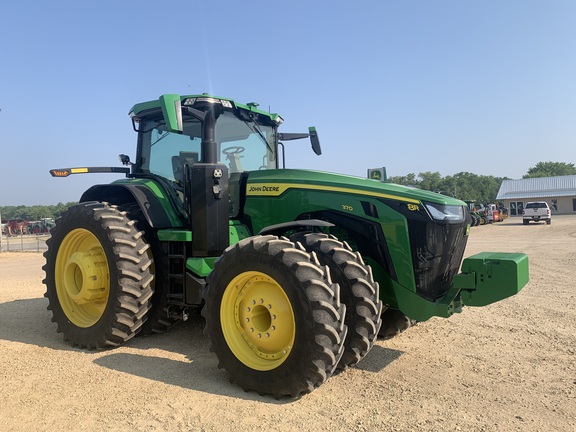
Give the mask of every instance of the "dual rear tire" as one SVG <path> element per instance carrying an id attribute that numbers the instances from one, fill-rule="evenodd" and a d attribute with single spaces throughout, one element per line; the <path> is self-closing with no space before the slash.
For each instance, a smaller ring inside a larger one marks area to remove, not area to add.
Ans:
<path id="1" fill-rule="evenodd" d="M 338 285 L 332 283 L 327 272 L 311 255 L 288 240 L 270 236 L 258 236 L 245 239 L 228 248 L 216 262 L 204 292 L 205 306 L 202 313 L 206 320 L 205 331 L 211 342 L 211 349 L 219 358 L 219 366 L 227 371 L 231 382 L 236 383 L 244 389 L 272 395 L 277 398 L 288 396 L 294 398 L 311 391 L 322 383 L 334 372 L 343 354 L 347 329 L 344 323 L 346 308 L 340 301 Z"/>

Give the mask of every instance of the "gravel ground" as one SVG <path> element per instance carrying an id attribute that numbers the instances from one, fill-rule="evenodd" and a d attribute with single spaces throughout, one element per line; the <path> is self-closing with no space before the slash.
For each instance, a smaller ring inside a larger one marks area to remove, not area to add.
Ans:
<path id="1" fill-rule="evenodd" d="M 51 321 L 44 294 L 42 253 L 0 253 L 0 429 L 8 431 L 191 431 L 227 431 L 231 430 L 300 431 L 576 431 L 576 291 L 574 287 L 576 236 L 576 216 L 555 216 L 551 225 L 533 224 L 524 227 L 520 219 L 510 218 L 501 223 L 472 228 L 466 256 L 483 251 L 525 252 L 530 256 L 531 282 L 516 296 L 485 308 L 468 308 L 449 319 L 433 318 L 390 340 L 380 341 L 359 365 L 329 379 L 323 386 L 298 400 L 279 400 L 245 392 L 228 382 L 225 372 L 217 368 L 217 360 L 208 350 L 208 342 L 203 335 L 201 318 L 196 317 L 163 335 L 133 339 L 121 348 L 91 353 L 67 346 Z"/>

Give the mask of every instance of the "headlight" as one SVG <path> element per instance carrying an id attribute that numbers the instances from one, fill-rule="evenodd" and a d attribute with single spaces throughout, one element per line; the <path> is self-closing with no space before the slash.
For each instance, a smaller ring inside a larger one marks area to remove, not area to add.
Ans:
<path id="1" fill-rule="evenodd" d="M 182 105 L 187 106 L 193 106 L 197 102 L 204 102 L 214 104 L 219 104 L 226 108 L 233 108 L 233 102 L 228 100 L 223 100 L 216 98 L 208 96 L 203 96 L 201 97 L 187 98 L 183 100 Z"/>
<path id="2" fill-rule="evenodd" d="M 459 222 L 463 221 L 465 217 L 464 210 L 463 206 L 453 205 L 448 205 L 432 203 L 424 203 L 431 217 L 435 220 L 449 222 Z"/>

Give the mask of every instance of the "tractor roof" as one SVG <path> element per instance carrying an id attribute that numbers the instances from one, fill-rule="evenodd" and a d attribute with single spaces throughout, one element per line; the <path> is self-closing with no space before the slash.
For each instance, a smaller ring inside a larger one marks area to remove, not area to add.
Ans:
<path id="1" fill-rule="evenodd" d="M 258 105 L 257 103 L 251 102 L 244 104 L 238 103 L 231 99 L 210 95 L 206 93 L 196 95 L 170 95 L 180 99 L 182 105 L 192 105 L 197 101 L 208 101 L 221 104 L 226 108 L 231 109 L 238 109 L 256 113 L 261 116 L 267 117 L 272 121 L 279 124 L 282 123 L 283 119 L 279 114 L 267 112 L 257 109 Z M 162 95 L 159 99 L 151 101 L 139 103 L 133 106 L 128 114 L 138 122 L 139 118 L 147 113 L 162 109 L 162 98 L 169 95 Z"/>

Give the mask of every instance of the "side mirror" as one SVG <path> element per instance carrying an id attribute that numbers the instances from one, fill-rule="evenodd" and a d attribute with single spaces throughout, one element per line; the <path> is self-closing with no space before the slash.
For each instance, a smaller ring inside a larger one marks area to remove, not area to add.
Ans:
<path id="1" fill-rule="evenodd" d="M 322 154 L 322 152 L 317 132 L 315 127 L 309 127 L 309 133 L 279 133 L 277 138 L 281 141 L 285 141 L 301 139 L 308 137 L 310 137 L 312 148 L 315 154 L 320 155 Z"/>
<path id="2" fill-rule="evenodd" d="M 322 154 L 322 152 L 317 132 L 315 127 L 309 127 L 309 134 L 312 148 L 315 154 L 320 155 Z"/>
<path id="3" fill-rule="evenodd" d="M 123 165 L 128 166 L 132 164 L 129 156 L 124 154 L 121 154 L 118 156 L 120 161 Z"/>

